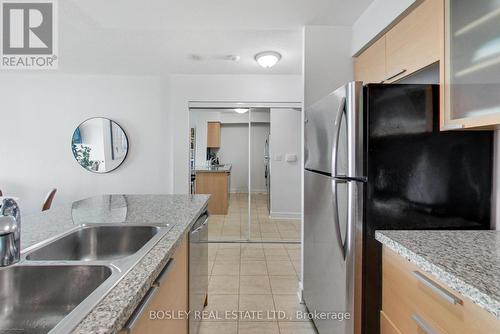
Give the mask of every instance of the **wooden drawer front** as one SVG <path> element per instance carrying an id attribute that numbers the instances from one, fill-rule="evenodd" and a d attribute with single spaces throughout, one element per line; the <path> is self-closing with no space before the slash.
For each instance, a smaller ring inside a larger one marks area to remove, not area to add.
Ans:
<path id="1" fill-rule="evenodd" d="M 404 18 L 386 34 L 386 54 L 387 82 L 398 80 L 441 59 L 441 45 L 444 41 L 443 25 L 444 25 L 444 0 L 426 0 Z"/>
<path id="2" fill-rule="evenodd" d="M 144 306 L 139 306 L 136 312 L 140 311 L 135 321 L 129 321 L 124 329 L 120 331 L 120 334 L 167 334 L 171 333 L 182 334 L 188 334 L 188 320 L 184 318 L 172 320 L 161 319 L 150 319 L 150 312 L 167 311 L 188 311 L 188 244 L 187 235 L 185 235 L 181 244 L 175 252 L 173 256 L 148 293 L 152 296 L 143 300 Z M 159 316 L 163 316 L 160 312 Z"/>
<path id="3" fill-rule="evenodd" d="M 383 253 L 383 292 L 382 309 L 387 316 L 402 333 L 456 334 L 467 333 L 487 334 L 500 333 L 500 322 L 490 314 L 468 300 L 451 290 L 431 276 L 422 272 L 417 267 L 385 247 Z"/>

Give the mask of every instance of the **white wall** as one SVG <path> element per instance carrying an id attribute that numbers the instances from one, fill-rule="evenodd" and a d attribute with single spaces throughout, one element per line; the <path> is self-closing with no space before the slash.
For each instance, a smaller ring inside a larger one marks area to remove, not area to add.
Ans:
<path id="1" fill-rule="evenodd" d="M 385 29 L 393 23 L 402 13 L 419 0 L 374 0 L 356 21 L 353 25 L 353 28 L 351 54 L 355 55 L 377 36 L 385 31 Z"/>
<path id="2" fill-rule="evenodd" d="M 47 191 L 54 187 L 59 188 L 53 205 L 103 193 L 167 193 L 171 188 L 171 171 L 168 166 L 170 151 L 167 123 L 169 118 L 166 108 L 168 89 L 165 82 L 158 77 L 140 76 L 115 76 L 44 74 L 4 74 L 0 76 L 1 115 L 0 128 L 0 187 L 6 195 L 19 197 L 23 214 L 39 211 Z M 84 120 L 96 116 L 108 117 L 120 124 L 128 135 L 130 145 L 128 157 L 120 168 L 108 174 L 97 174 L 86 171 L 75 162 L 71 149 L 71 140 L 74 129 Z"/>
<path id="3" fill-rule="evenodd" d="M 315 26 L 306 26 L 304 29 L 304 98 L 304 105 L 307 107 L 337 88 L 349 81 L 353 80 L 353 61 L 350 53 L 351 47 L 351 29 L 347 27 Z"/>
<path id="4" fill-rule="evenodd" d="M 173 171 L 170 182 L 174 186 L 170 189 L 176 193 L 187 193 L 189 189 L 189 152 L 188 148 L 189 142 L 189 101 L 230 102 L 302 102 L 303 94 L 302 76 L 298 75 L 171 75 L 170 80 L 171 93 L 170 104 L 171 113 L 170 127 L 168 133 L 171 137 L 171 150 L 172 154 L 169 158 L 170 167 Z"/>
<path id="5" fill-rule="evenodd" d="M 271 168 L 270 172 L 271 176 L 271 217 L 276 218 L 301 218 L 302 201 L 301 190 L 302 160 L 302 138 L 301 133 L 302 121 L 301 123 L 302 116 L 300 111 L 291 109 L 271 109 L 271 137 L 270 144 Z M 297 156 L 297 161 L 293 162 L 286 162 L 286 154 L 293 154 Z"/>
<path id="6" fill-rule="evenodd" d="M 270 131 L 269 123 L 264 123 L 252 124 L 251 129 L 251 159 L 249 164 L 249 157 L 248 152 L 249 146 L 248 142 L 249 134 L 248 124 L 232 124 L 226 123 L 221 125 L 221 147 L 218 155 L 221 163 L 232 163 L 231 178 L 231 187 L 230 191 L 234 193 L 246 193 L 249 191 L 248 182 L 248 169 L 250 165 L 251 177 L 251 192 L 263 192 L 266 190 L 264 174 L 264 143 Z"/>
<path id="7" fill-rule="evenodd" d="M 248 170 L 249 166 L 248 153 L 248 123 L 246 124 L 227 124 L 221 126 L 221 147 L 218 155 L 221 163 L 231 163 L 232 165 L 230 184 L 230 192 L 235 193 L 248 193 Z"/>

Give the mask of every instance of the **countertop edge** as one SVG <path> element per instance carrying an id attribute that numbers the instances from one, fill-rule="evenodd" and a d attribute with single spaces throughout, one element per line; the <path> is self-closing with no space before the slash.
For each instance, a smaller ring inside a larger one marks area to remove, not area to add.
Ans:
<path id="1" fill-rule="evenodd" d="M 193 174 L 200 173 L 230 173 L 232 169 L 232 164 L 226 164 L 222 167 L 216 167 L 216 169 L 212 169 L 209 167 L 195 167 L 192 171 L 195 173 Z"/>
<path id="2" fill-rule="evenodd" d="M 188 224 L 184 224 L 183 228 L 176 225 L 161 239 L 151 249 L 117 284 L 84 318 L 72 331 L 71 333 L 85 334 L 89 333 L 100 334 L 107 334 L 118 333 L 123 327 L 143 298 L 153 283 L 156 278 L 168 261 L 170 257 L 180 245 L 182 238 L 189 230 L 206 207 L 208 203 L 208 196 L 204 203 L 199 209 L 191 218 Z M 127 293 L 131 296 L 124 296 L 119 290 L 127 288 L 127 280 L 136 279 L 136 276 L 140 276 L 141 266 L 146 266 L 154 262 L 157 262 L 154 269 L 148 273 L 137 291 Z M 161 258 L 158 262 L 156 252 L 163 252 Z M 125 305 L 120 305 L 115 308 L 111 305 L 125 303 Z"/>
<path id="3" fill-rule="evenodd" d="M 435 265 L 425 258 L 383 234 L 383 231 L 376 231 L 375 235 L 375 239 L 396 253 L 417 266 L 425 272 L 434 276 L 453 290 L 467 298 L 480 307 L 500 320 L 500 303 L 486 294 L 482 292 L 473 286 L 456 277 L 440 267 Z"/>

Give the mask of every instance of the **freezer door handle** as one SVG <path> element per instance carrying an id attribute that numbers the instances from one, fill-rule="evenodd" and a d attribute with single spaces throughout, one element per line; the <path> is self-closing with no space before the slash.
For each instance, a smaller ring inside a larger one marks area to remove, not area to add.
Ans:
<path id="1" fill-rule="evenodd" d="M 337 240 L 338 245 L 344 260 L 346 259 L 347 254 L 347 246 L 346 241 L 342 240 L 341 228 L 339 218 L 338 202 L 337 189 L 337 183 L 347 183 L 347 180 L 340 179 L 336 179 L 332 178 L 331 182 L 332 190 L 333 204 L 334 212 L 333 216 L 334 224 L 336 230 Z"/>
<path id="2" fill-rule="evenodd" d="M 342 121 L 343 116 L 345 116 L 345 111 L 346 99 L 344 96 L 341 100 L 337 114 L 335 120 L 333 138 L 332 150 L 331 159 L 331 173 L 333 176 L 337 176 L 337 169 L 338 151 L 338 147 Z"/>

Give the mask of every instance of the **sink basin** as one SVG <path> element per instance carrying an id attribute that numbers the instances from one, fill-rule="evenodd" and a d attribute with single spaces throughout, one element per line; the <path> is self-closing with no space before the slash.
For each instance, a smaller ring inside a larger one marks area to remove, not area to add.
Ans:
<path id="1" fill-rule="evenodd" d="M 0 269 L 0 333 L 47 333 L 108 278 L 112 273 L 111 269 L 105 266 L 86 265 L 42 266 L 16 266 Z"/>
<path id="2" fill-rule="evenodd" d="M 125 257 L 134 254 L 139 250 L 152 238 L 158 233 L 159 228 L 151 226 L 122 226 L 88 226 L 84 227 L 50 243 L 30 253 L 26 258 L 27 260 L 38 261 L 108 261 Z"/>

